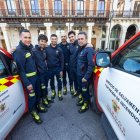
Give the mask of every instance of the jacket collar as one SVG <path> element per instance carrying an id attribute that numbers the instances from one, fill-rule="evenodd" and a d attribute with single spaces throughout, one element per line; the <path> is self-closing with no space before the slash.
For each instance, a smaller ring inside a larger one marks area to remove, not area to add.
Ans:
<path id="1" fill-rule="evenodd" d="M 40 49 L 42 48 L 38 45 L 35 45 L 35 48 L 40 51 L 42 51 L 46 50 L 45 49 L 45 48 L 42 50 Z"/>
<path id="2" fill-rule="evenodd" d="M 33 45 L 31 43 L 30 46 L 25 45 L 21 40 L 19 43 L 20 46 L 26 50 L 31 51 L 31 50 L 33 47 Z"/>

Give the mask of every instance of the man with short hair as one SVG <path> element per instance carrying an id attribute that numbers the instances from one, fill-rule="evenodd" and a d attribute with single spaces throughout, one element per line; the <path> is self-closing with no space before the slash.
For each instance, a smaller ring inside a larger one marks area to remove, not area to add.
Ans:
<path id="1" fill-rule="evenodd" d="M 62 49 L 64 56 L 64 63 L 63 78 L 63 94 L 66 95 L 67 93 L 67 85 L 66 87 L 67 83 L 67 75 L 68 73 L 69 83 L 71 88 L 73 83 L 70 75 L 70 69 L 69 62 L 70 56 L 69 47 L 70 47 L 68 42 L 67 41 L 67 37 L 66 33 L 62 33 L 61 36 L 61 43 L 58 44 L 58 46 Z"/>
<path id="2" fill-rule="evenodd" d="M 31 43 L 31 35 L 29 30 L 25 29 L 23 29 L 22 31 L 21 29 L 19 36 L 20 34 L 20 41 L 18 46 L 17 47 L 15 52 L 13 53 L 14 59 L 16 62 L 19 69 L 19 73 L 24 84 L 27 90 L 28 94 L 28 104 L 29 112 L 30 112 L 32 117 L 35 122 L 39 124 L 43 122 L 42 121 L 37 111 L 41 112 L 45 112 L 47 111 L 45 107 L 42 105 L 41 98 L 40 83 L 38 79 L 36 65 L 35 66 L 35 61 L 33 57 L 32 50 L 33 47 Z"/>
<path id="3" fill-rule="evenodd" d="M 35 45 L 35 48 L 33 48 L 33 55 L 36 63 L 38 75 L 40 80 L 41 86 L 42 99 L 42 103 L 47 107 L 49 107 L 49 103 L 50 103 L 54 102 L 48 97 L 48 83 L 49 77 L 47 65 L 46 58 L 46 50 L 45 50 L 47 45 L 48 39 L 46 35 L 42 34 L 41 33 L 38 37 L 38 45 Z"/>
<path id="4" fill-rule="evenodd" d="M 77 52 L 79 47 L 78 42 L 76 39 L 76 35 L 74 31 L 70 31 L 68 34 L 69 39 L 70 43 L 70 50 L 69 48 L 70 54 L 70 63 L 69 61 L 70 68 L 70 72 L 71 78 L 74 83 L 74 87 L 75 91 L 73 89 L 73 85 L 70 87 L 72 95 L 74 96 L 72 97 L 75 97 L 79 94 L 78 91 L 77 75 L 76 68 L 77 70 Z M 82 98 L 81 94 L 79 97 L 79 100 L 83 99 Z"/>
<path id="5" fill-rule="evenodd" d="M 58 39 L 56 34 L 52 34 L 50 38 L 51 39 L 51 43 L 46 49 L 46 55 L 48 70 L 50 78 L 50 82 L 52 93 L 52 99 L 54 99 L 56 95 L 55 87 L 54 82 L 54 77 L 55 75 L 57 80 L 58 86 L 58 96 L 59 100 L 63 100 L 62 93 L 62 82 L 61 80 L 63 76 L 64 62 L 64 58 L 63 53 L 60 47 L 58 47 L 57 43 Z"/>
<path id="6" fill-rule="evenodd" d="M 90 46 L 87 42 L 87 34 L 84 32 L 80 32 L 78 35 L 78 43 L 80 47 L 79 51 L 78 49 L 77 66 L 78 83 L 80 91 L 82 94 L 83 100 L 80 101 L 82 102 L 80 102 L 82 106 L 79 111 L 79 113 L 82 113 L 86 111 L 89 107 L 89 99 L 90 101 L 89 89 L 90 77 L 91 77 L 94 66 L 93 60 L 93 56 L 95 53 L 94 49 L 93 48 L 91 44 Z"/>

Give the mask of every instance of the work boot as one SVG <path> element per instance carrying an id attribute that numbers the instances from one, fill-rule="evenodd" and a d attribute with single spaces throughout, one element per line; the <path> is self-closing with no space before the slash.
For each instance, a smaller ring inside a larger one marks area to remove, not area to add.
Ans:
<path id="1" fill-rule="evenodd" d="M 33 119 L 37 124 L 41 124 L 43 122 L 40 117 L 36 111 L 32 111 L 31 114 L 31 115 Z"/>
<path id="2" fill-rule="evenodd" d="M 74 90 L 73 87 L 70 87 L 70 91 L 72 95 L 74 94 Z"/>
<path id="3" fill-rule="evenodd" d="M 37 111 L 41 113 L 43 113 L 47 112 L 47 108 L 41 103 L 40 102 L 37 106 Z"/>
<path id="4" fill-rule="evenodd" d="M 80 108 L 79 113 L 83 113 L 87 111 L 89 108 L 88 103 L 86 102 L 84 102 L 83 106 Z"/>
<path id="5" fill-rule="evenodd" d="M 83 99 L 79 101 L 78 100 L 77 106 L 82 106 L 84 103 Z"/>
<path id="6" fill-rule="evenodd" d="M 44 97 L 42 100 L 42 102 L 44 106 L 49 108 L 50 106 L 48 101 L 47 98 Z"/>
<path id="7" fill-rule="evenodd" d="M 53 89 L 52 92 L 51 98 L 54 99 L 55 99 L 56 93 L 55 89 L 54 91 Z"/>
<path id="8" fill-rule="evenodd" d="M 79 94 L 78 98 L 78 102 L 80 102 L 83 98 L 81 94 Z"/>
<path id="9" fill-rule="evenodd" d="M 47 101 L 50 103 L 54 103 L 54 100 L 47 96 L 46 97 Z"/>
<path id="10" fill-rule="evenodd" d="M 62 93 L 61 91 L 58 91 L 58 97 L 60 101 L 63 100 Z"/>
<path id="11" fill-rule="evenodd" d="M 74 97 L 78 96 L 78 92 L 76 90 L 73 94 L 73 98 Z"/>
<path id="12" fill-rule="evenodd" d="M 65 85 L 63 88 L 63 94 L 66 95 L 67 93 L 67 89 Z"/>

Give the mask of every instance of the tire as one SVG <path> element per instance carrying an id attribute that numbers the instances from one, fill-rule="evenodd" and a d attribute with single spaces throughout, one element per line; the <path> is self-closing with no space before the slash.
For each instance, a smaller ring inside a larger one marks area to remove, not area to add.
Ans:
<path id="1" fill-rule="evenodd" d="M 90 101 L 90 107 L 92 111 L 99 115 L 101 115 L 101 113 L 98 108 L 96 104 L 96 99 L 94 95 L 94 90 L 93 83 L 92 81 L 89 87 Z"/>

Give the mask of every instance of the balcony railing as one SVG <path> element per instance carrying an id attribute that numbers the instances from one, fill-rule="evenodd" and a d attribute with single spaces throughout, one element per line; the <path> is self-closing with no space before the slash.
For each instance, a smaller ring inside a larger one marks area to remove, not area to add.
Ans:
<path id="1" fill-rule="evenodd" d="M 112 12 L 112 17 L 115 18 L 140 18 L 140 11 L 116 11 Z"/>
<path id="2" fill-rule="evenodd" d="M 140 11 L 109 11 L 91 10 L 81 10 L 83 11 L 75 10 L 62 10 L 48 9 L 0 9 L 0 18 L 9 17 L 21 17 L 26 18 L 31 17 L 35 18 L 40 17 L 48 18 L 55 17 L 63 17 L 72 18 L 76 17 L 98 18 L 110 18 L 108 17 L 117 18 L 140 18 Z"/>
<path id="3" fill-rule="evenodd" d="M 24 17 L 22 18 L 31 17 L 45 17 L 43 18 L 52 17 L 71 17 L 69 18 L 76 17 L 87 17 L 91 18 L 95 17 L 96 19 L 96 17 L 101 18 L 109 18 L 109 16 L 110 12 L 108 11 L 91 10 L 83 10 L 82 12 L 77 10 L 63 10 L 59 11 L 54 9 L 8 9 L 10 10 L 6 9 L 0 9 L 0 15 L 1 19 L 3 17 Z"/>

